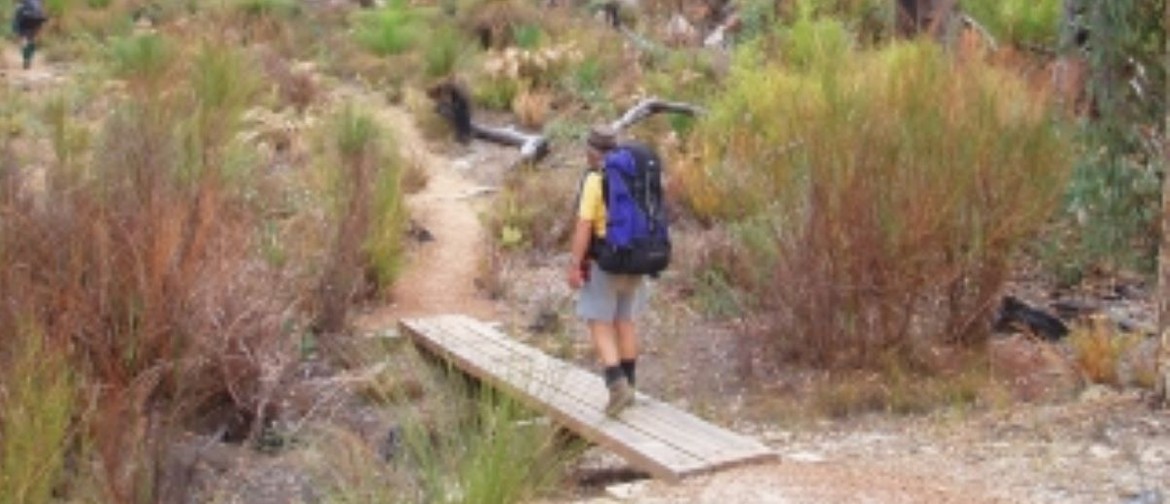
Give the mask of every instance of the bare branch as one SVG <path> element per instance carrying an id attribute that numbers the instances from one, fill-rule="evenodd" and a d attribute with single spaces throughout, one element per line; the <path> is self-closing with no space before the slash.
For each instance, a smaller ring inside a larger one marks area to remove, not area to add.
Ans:
<path id="1" fill-rule="evenodd" d="M 677 113 L 693 116 L 701 115 L 706 112 L 700 107 L 688 103 L 664 101 L 660 99 L 651 97 L 643 99 L 636 105 L 611 124 L 614 129 L 620 131 L 635 123 L 655 114 L 664 112 Z"/>

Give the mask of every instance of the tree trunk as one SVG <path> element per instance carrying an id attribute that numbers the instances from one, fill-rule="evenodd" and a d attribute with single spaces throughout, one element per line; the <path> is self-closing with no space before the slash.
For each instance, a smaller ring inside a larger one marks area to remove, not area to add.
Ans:
<path id="1" fill-rule="evenodd" d="M 1162 233 L 1159 257 L 1158 308 L 1158 334 L 1160 339 L 1155 388 L 1155 401 L 1158 406 L 1170 408 L 1170 176 L 1166 176 L 1166 172 L 1170 167 L 1170 112 L 1165 117 L 1166 130 L 1163 134 L 1162 143 L 1163 176 L 1161 228 Z M 1170 3 L 1166 3 L 1163 23 L 1165 27 L 1170 27 Z M 1163 63 L 1170 71 L 1170 62 L 1163 58 Z M 1170 52 L 1170 39 L 1166 43 L 1166 50 Z"/>

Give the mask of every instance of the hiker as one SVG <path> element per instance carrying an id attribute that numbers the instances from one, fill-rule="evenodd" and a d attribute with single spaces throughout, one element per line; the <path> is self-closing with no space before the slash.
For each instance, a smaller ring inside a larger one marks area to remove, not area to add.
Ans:
<path id="1" fill-rule="evenodd" d="M 22 55 L 24 69 L 30 69 L 33 56 L 36 49 L 36 38 L 47 17 L 41 0 L 19 0 L 12 24 L 13 32 L 23 40 Z"/>
<path id="2" fill-rule="evenodd" d="M 630 169 L 643 169 L 629 149 L 618 151 L 617 132 L 608 126 L 594 126 L 587 137 L 588 170 L 582 181 L 577 207 L 577 219 L 571 242 L 571 257 L 566 279 L 571 288 L 580 290 L 577 307 L 578 316 L 585 320 L 597 355 L 604 368 L 605 383 L 609 391 L 609 399 L 605 409 L 606 415 L 615 416 L 634 402 L 635 371 L 638 354 L 635 318 L 645 307 L 648 295 L 644 279 L 645 274 L 656 274 L 665 264 L 649 269 L 636 267 L 631 270 L 612 266 L 612 257 L 605 252 L 606 234 L 614 235 L 626 231 L 612 226 L 621 221 L 607 222 L 607 216 L 631 212 L 628 208 L 607 209 L 607 198 L 613 198 L 615 190 L 622 191 L 628 201 L 630 194 L 625 184 L 606 183 L 607 172 L 629 183 L 633 180 L 611 170 L 616 163 L 620 169 L 623 162 Z M 660 200 L 657 157 L 643 146 L 640 157 L 653 159 L 654 192 Z M 644 176 L 637 187 L 649 187 Z M 617 271 L 634 271 L 640 273 L 613 273 Z M 652 207 L 661 206 L 657 201 Z"/>

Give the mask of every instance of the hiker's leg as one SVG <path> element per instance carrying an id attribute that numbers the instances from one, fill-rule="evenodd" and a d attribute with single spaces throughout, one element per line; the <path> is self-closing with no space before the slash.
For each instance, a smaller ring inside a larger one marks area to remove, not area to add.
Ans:
<path id="1" fill-rule="evenodd" d="M 620 320 L 615 325 L 616 333 L 617 349 L 620 360 L 626 360 L 635 359 L 638 355 L 638 345 L 635 325 L 632 320 Z"/>
<path id="2" fill-rule="evenodd" d="M 36 45 L 33 37 L 29 36 L 26 40 L 24 47 L 22 49 L 23 66 L 26 70 L 31 67 L 32 60 L 36 49 Z"/>
<path id="3" fill-rule="evenodd" d="M 614 325 L 607 322 L 599 321 L 589 321 L 588 324 L 594 348 L 597 353 L 597 357 L 606 368 L 618 366 L 620 358 L 618 345 Z"/>

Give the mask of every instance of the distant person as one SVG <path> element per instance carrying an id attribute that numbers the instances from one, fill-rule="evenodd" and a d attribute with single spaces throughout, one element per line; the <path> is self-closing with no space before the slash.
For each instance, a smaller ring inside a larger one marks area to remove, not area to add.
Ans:
<path id="1" fill-rule="evenodd" d="M 22 50 L 23 68 L 29 70 L 36 48 L 36 40 L 39 32 L 47 17 L 41 0 L 19 0 L 13 19 L 13 30 L 23 42 Z"/>
<path id="2" fill-rule="evenodd" d="M 616 131 L 608 126 L 594 126 L 587 137 L 587 170 L 579 192 L 567 279 L 570 288 L 579 290 L 577 315 L 586 321 L 595 351 L 604 368 L 604 379 L 610 395 L 604 411 L 609 416 L 615 416 L 633 403 L 636 365 L 639 351 L 634 318 L 645 308 L 648 296 L 645 275 L 657 275 L 669 262 L 669 245 L 661 197 L 660 162 L 652 150 L 639 144 L 618 145 Z"/>

